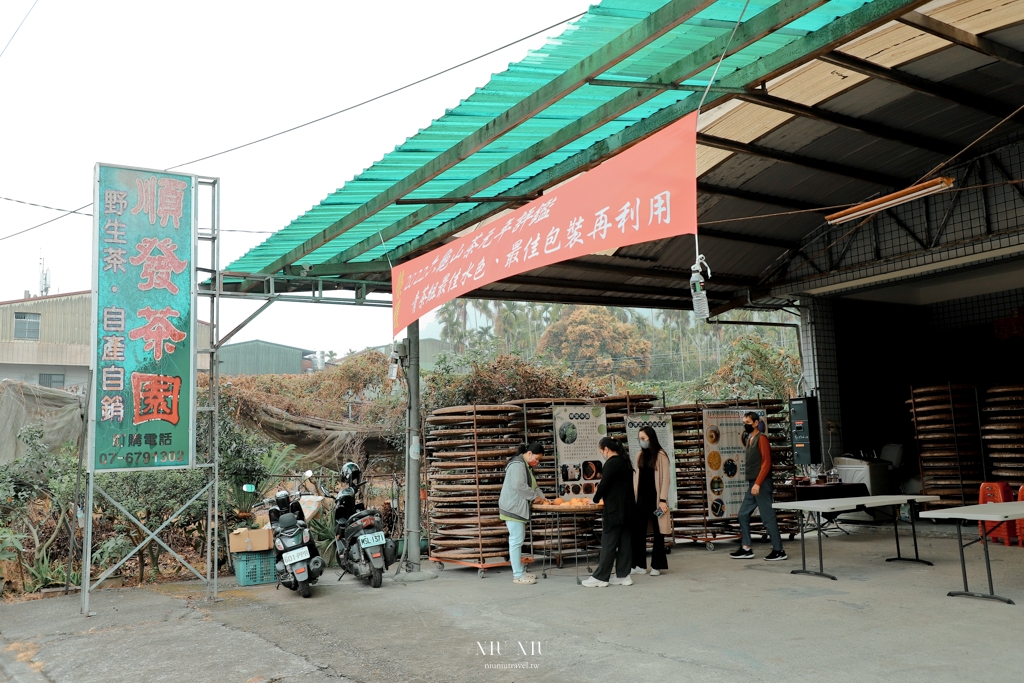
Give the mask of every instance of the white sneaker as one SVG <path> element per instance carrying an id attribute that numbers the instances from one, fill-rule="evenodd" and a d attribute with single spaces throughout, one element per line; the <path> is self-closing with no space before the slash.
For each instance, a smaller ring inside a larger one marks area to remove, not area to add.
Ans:
<path id="1" fill-rule="evenodd" d="M 605 587 L 609 586 L 609 582 L 598 580 L 592 576 L 580 582 L 583 587 Z"/>
<path id="2" fill-rule="evenodd" d="M 656 569 L 652 569 L 650 572 L 650 576 L 659 576 L 662 572 Z"/>
<path id="3" fill-rule="evenodd" d="M 537 579 L 537 578 L 536 574 L 531 573 L 527 572 L 524 572 L 523 577 L 526 578 L 531 578 L 535 580 Z"/>
<path id="4" fill-rule="evenodd" d="M 619 578 L 613 574 L 609 580 L 609 584 L 615 586 L 630 586 L 634 584 L 630 576 L 627 576 L 623 578 Z"/>
<path id="5" fill-rule="evenodd" d="M 647 572 L 645 568 L 637 567 L 633 567 L 630 573 L 633 574 L 646 574 Z"/>
<path id="6" fill-rule="evenodd" d="M 536 584 L 537 582 L 536 578 L 525 575 L 518 578 L 513 578 L 513 583 L 516 585 L 527 585 Z"/>

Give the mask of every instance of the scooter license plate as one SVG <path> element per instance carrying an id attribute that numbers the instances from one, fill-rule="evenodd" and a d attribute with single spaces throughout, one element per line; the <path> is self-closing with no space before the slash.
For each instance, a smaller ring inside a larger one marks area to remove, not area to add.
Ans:
<path id="1" fill-rule="evenodd" d="M 289 564 L 310 558 L 310 553 L 308 547 L 303 546 L 303 547 L 287 552 L 283 554 L 283 560 L 285 564 Z"/>
<path id="2" fill-rule="evenodd" d="M 360 547 L 365 548 L 385 544 L 385 534 L 382 532 L 376 532 L 376 533 L 364 535 L 359 537 Z"/>

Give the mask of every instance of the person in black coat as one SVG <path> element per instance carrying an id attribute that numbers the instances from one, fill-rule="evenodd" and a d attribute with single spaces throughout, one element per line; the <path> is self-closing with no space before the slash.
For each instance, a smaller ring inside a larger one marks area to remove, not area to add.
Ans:
<path id="1" fill-rule="evenodd" d="M 586 587 L 605 587 L 609 585 L 633 585 L 630 576 L 632 551 L 630 539 L 630 529 L 635 507 L 632 464 L 621 443 L 611 437 L 603 437 L 598 445 L 606 461 L 603 466 L 601 479 L 593 499 L 595 503 L 604 502 L 601 547 L 598 567 L 592 576 L 581 583 Z M 616 576 L 610 575 L 614 563 Z"/>

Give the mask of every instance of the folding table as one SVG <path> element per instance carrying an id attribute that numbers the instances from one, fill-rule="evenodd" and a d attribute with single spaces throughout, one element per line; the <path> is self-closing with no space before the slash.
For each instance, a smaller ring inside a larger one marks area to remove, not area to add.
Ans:
<path id="1" fill-rule="evenodd" d="M 964 591 L 950 591 L 947 595 L 953 597 L 962 596 L 996 600 L 1011 604 L 1015 604 L 1012 600 L 994 594 L 994 590 L 987 539 L 989 532 L 987 525 L 982 525 L 983 531 L 979 538 L 964 544 L 960 521 L 997 522 L 992 532 L 1003 524 L 1020 519 L 1024 519 L 1024 502 L 1004 502 L 955 507 L 928 511 L 921 513 L 922 518 L 957 520 L 958 543 L 964 587 Z M 989 590 L 988 594 L 969 591 L 964 552 L 964 548 L 980 541 L 983 545 Z"/>
<path id="2" fill-rule="evenodd" d="M 836 580 L 835 576 L 824 572 L 823 562 L 821 513 L 846 512 L 877 507 L 894 507 L 894 530 L 898 555 L 885 561 L 908 561 L 931 565 L 932 563 L 919 558 L 914 509 L 914 503 L 927 502 L 938 500 L 938 496 L 896 494 L 886 495 L 785 502 L 774 503 L 772 508 L 799 512 L 801 521 L 801 541 L 802 569 L 792 571 L 793 574 L 808 574 Z M 803 516 L 805 512 L 815 514 L 818 532 L 819 571 L 807 570 Z M 911 503 L 911 523 L 915 552 L 915 558 L 903 557 L 901 552 L 898 526 L 900 505 Z"/>

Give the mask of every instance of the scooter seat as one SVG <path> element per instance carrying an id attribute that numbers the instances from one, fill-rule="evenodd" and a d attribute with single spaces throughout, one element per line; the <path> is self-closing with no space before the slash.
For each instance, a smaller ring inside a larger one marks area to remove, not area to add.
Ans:
<path id="1" fill-rule="evenodd" d="M 366 517 L 371 517 L 375 514 L 375 510 L 363 510 L 356 513 L 349 517 L 348 523 L 351 524 L 362 519 Z"/>

